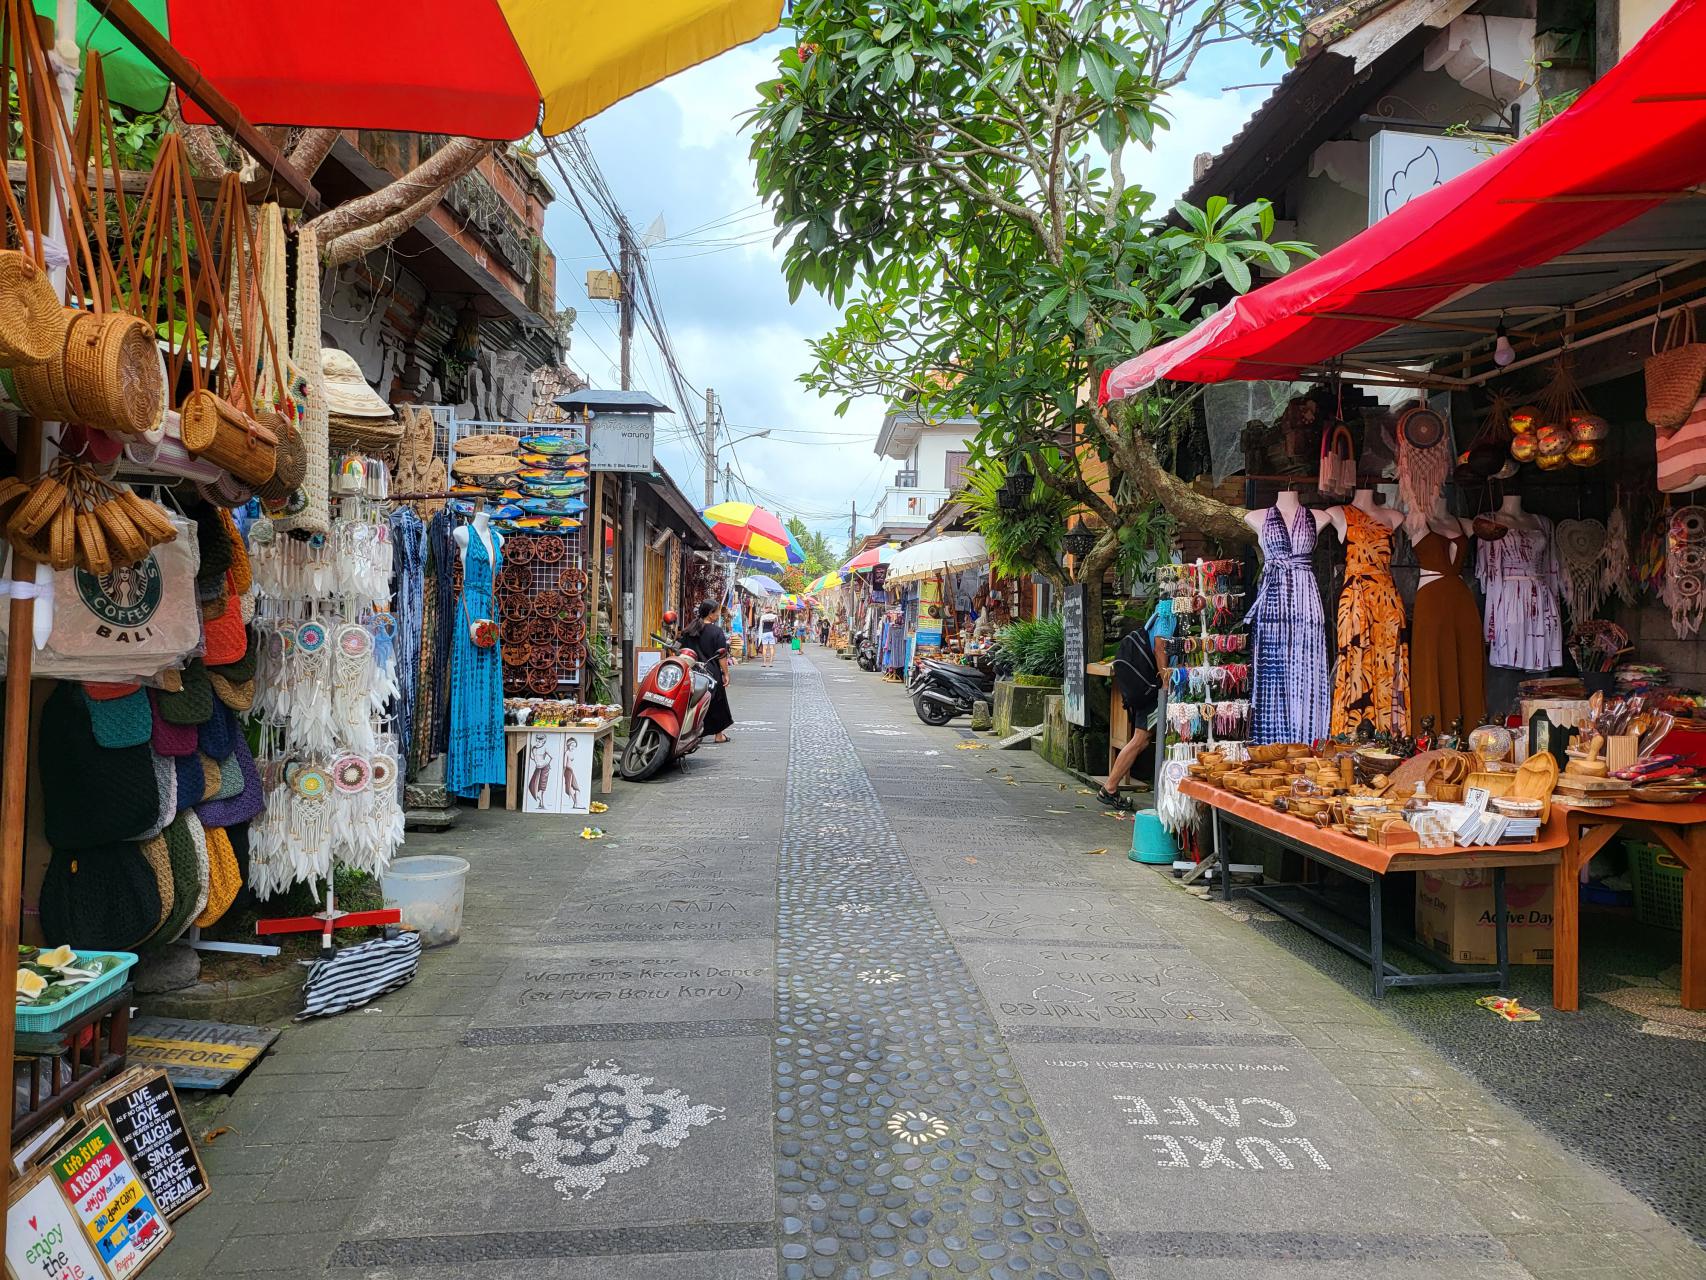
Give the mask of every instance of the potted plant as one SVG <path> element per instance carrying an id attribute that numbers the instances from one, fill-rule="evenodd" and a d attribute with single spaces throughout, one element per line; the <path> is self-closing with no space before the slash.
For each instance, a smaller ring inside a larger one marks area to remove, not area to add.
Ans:
<path id="1" fill-rule="evenodd" d="M 1062 689 L 1065 658 L 1064 620 L 1057 616 L 1009 623 L 996 634 L 995 655 L 997 663 L 1008 672 L 996 684 L 993 711 L 995 730 L 1004 736 L 1016 730 L 1044 723 L 1046 699 Z"/>

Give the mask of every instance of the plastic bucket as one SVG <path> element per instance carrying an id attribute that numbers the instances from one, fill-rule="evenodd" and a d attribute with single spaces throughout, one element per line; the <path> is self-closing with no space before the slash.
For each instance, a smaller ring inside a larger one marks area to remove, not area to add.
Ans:
<path id="1" fill-rule="evenodd" d="M 461 858 L 447 855 L 417 855 L 397 859 L 382 873 L 381 882 L 385 905 L 399 910 L 402 923 L 419 931 L 425 946 L 432 947 L 454 942 L 459 938 L 463 914 L 465 883 L 470 864 Z"/>
<path id="2" fill-rule="evenodd" d="M 1129 857 L 1132 861 L 1152 865 L 1170 865 L 1178 855 L 1176 842 L 1153 810 L 1142 810 L 1133 815 L 1133 843 Z"/>

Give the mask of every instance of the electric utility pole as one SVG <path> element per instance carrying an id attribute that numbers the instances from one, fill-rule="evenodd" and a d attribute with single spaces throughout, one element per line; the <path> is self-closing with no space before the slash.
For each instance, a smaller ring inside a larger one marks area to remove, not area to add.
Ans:
<path id="1" fill-rule="evenodd" d="M 849 538 L 848 543 L 850 557 L 857 542 L 857 532 L 858 516 L 856 499 L 850 499 L 850 515 Z"/>
<path id="2" fill-rule="evenodd" d="M 714 495 L 717 445 L 716 438 L 716 393 L 708 387 L 705 393 L 705 411 L 703 429 L 703 447 L 705 472 L 704 487 L 705 506 L 712 506 L 716 500 Z"/>
<path id="3" fill-rule="evenodd" d="M 619 285 L 620 293 L 619 304 L 620 377 L 622 390 L 631 390 L 631 350 L 635 314 L 633 297 L 635 255 L 625 221 L 620 228 Z"/>

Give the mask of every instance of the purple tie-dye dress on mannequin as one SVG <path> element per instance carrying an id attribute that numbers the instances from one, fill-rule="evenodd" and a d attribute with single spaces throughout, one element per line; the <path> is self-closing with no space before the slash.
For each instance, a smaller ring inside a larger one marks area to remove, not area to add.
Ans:
<path id="1" fill-rule="evenodd" d="M 1328 675 L 1323 604 L 1311 565 L 1318 529 L 1312 512 L 1300 506 L 1289 529 L 1277 507 L 1268 509 L 1259 536 L 1264 563 L 1257 595 L 1249 616 L 1253 632 L 1252 744 L 1312 742 L 1327 735 L 1331 710 L 1331 687 Z"/>

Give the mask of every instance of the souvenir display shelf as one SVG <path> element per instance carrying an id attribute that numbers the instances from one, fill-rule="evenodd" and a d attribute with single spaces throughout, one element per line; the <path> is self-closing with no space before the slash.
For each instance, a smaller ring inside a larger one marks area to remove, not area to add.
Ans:
<path id="1" fill-rule="evenodd" d="M 1252 671 L 1249 636 L 1243 625 L 1244 597 L 1241 565 L 1237 560 L 1202 560 L 1158 566 L 1157 603 L 1153 628 L 1160 688 L 1156 723 L 1163 749 L 1156 752 L 1156 811 L 1169 831 L 1180 837 L 1199 824 L 1201 808 L 1177 790 L 1191 763 L 1204 749 L 1216 749 L 1235 759 L 1243 758 L 1248 733 Z"/>

